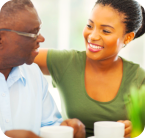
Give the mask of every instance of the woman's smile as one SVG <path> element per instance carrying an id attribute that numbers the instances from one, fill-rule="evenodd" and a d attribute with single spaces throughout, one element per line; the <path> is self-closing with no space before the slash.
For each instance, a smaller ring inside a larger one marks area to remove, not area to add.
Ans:
<path id="1" fill-rule="evenodd" d="M 105 48 L 101 46 L 96 44 L 90 43 L 88 43 L 88 50 L 92 52 L 98 52 L 104 49 Z"/>

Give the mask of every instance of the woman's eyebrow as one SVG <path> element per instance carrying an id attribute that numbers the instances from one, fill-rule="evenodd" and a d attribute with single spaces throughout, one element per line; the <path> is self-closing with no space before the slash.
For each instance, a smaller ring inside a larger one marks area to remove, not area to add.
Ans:
<path id="1" fill-rule="evenodd" d="M 104 27 L 109 27 L 114 29 L 112 26 L 108 25 L 100 25 Z"/>
<path id="2" fill-rule="evenodd" d="M 114 29 L 112 26 L 108 25 L 100 25 L 104 27 L 109 27 L 113 29 Z M 92 23 L 95 23 L 90 19 L 88 20 Z"/>
<path id="3" fill-rule="evenodd" d="M 95 23 L 90 19 L 88 20 L 93 23 Z"/>

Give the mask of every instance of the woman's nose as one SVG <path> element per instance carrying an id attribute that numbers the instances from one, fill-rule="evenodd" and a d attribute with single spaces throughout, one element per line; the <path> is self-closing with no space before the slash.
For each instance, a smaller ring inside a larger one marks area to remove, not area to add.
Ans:
<path id="1" fill-rule="evenodd" d="M 101 37 L 98 31 L 94 30 L 93 30 L 89 36 L 89 40 L 90 39 L 94 41 L 96 40 L 97 41 L 101 39 Z"/>

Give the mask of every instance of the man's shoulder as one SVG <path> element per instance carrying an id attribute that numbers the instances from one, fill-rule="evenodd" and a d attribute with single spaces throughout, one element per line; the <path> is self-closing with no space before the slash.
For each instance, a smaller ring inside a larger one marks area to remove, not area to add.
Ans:
<path id="1" fill-rule="evenodd" d="M 33 63 L 30 65 L 24 64 L 19 66 L 21 70 L 28 71 L 40 71 L 39 66 L 37 64 Z"/>
<path id="2" fill-rule="evenodd" d="M 34 63 L 33 63 L 30 65 L 24 64 L 20 66 L 19 65 L 20 70 L 22 73 L 23 75 L 24 73 L 24 77 L 25 76 L 28 77 L 26 76 L 32 77 L 36 77 L 34 78 L 39 77 L 43 76 L 42 75 L 42 73 L 38 65 Z"/>
<path id="3" fill-rule="evenodd" d="M 38 86 L 36 87 L 42 87 L 40 86 L 44 87 L 48 85 L 47 81 L 44 77 L 38 65 L 34 63 L 30 65 L 24 64 L 20 66 L 19 66 L 21 73 L 25 79 L 27 83 L 28 82 L 30 84 L 36 86 L 34 87 Z"/>

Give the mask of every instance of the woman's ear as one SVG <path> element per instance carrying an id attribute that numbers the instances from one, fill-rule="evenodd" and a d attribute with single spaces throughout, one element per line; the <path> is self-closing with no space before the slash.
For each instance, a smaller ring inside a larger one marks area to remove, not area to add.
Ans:
<path id="1" fill-rule="evenodd" d="M 124 43 L 126 45 L 134 39 L 135 35 L 135 33 L 133 32 L 129 32 L 131 33 L 127 33 L 125 36 Z"/>

